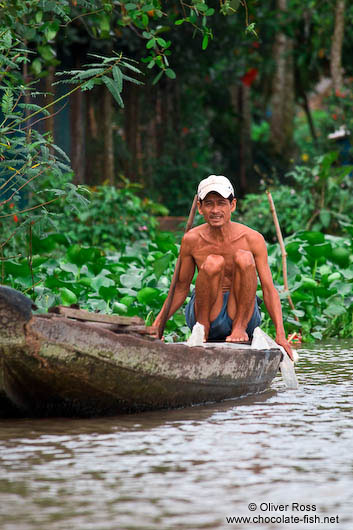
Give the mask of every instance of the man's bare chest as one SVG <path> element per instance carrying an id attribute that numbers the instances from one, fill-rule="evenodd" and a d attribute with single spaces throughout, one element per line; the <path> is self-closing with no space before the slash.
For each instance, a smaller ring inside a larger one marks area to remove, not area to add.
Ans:
<path id="1" fill-rule="evenodd" d="M 246 238 L 242 237 L 235 241 L 218 243 L 218 242 L 213 243 L 213 242 L 202 241 L 201 244 L 195 246 L 192 251 L 192 255 L 196 263 L 198 268 L 200 268 L 208 256 L 212 254 L 219 255 L 223 257 L 225 261 L 226 269 L 232 269 L 233 259 L 234 254 L 236 250 L 244 250 L 251 251 Z"/>

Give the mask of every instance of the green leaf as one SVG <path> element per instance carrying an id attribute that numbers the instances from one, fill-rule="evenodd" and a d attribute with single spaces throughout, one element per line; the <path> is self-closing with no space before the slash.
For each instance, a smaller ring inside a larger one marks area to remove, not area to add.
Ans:
<path id="1" fill-rule="evenodd" d="M 291 311 L 293 312 L 292 313 L 296 315 L 299 318 L 301 318 L 305 316 L 305 312 L 302 310 L 295 309 Z"/>
<path id="2" fill-rule="evenodd" d="M 155 77 L 153 80 L 152 84 L 155 85 L 159 80 L 163 74 L 163 70 L 161 70 Z"/>
<path id="3" fill-rule="evenodd" d="M 330 211 L 323 209 L 320 212 L 319 217 L 324 227 L 326 228 L 329 226 L 331 218 L 331 214 Z"/>
<path id="4" fill-rule="evenodd" d="M 234 9 L 232 10 L 237 11 L 237 8 L 238 10 L 240 4 L 240 0 L 230 0 L 230 3 L 229 4 L 231 9 Z"/>
<path id="5" fill-rule="evenodd" d="M 336 151 L 332 151 L 324 155 L 321 162 L 322 172 L 320 176 L 324 177 L 324 178 L 328 176 L 327 173 L 330 168 L 332 165 L 337 159 L 339 155 L 340 154 Z"/>
<path id="6" fill-rule="evenodd" d="M 156 40 L 154 37 L 150 39 L 146 44 L 146 48 L 149 49 L 153 48 L 156 44 Z"/>
<path id="7" fill-rule="evenodd" d="M 110 278 L 106 277 L 105 275 L 99 274 L 99 275 L 92 279 L 91 284 L 92 287 L 95 291 L 100 292 L 100 289 L 103 287 L 109 288 L 115 285 L 114 281 Z M 116 296 L 116 290 L 114 287 L 114 296 Z"/>
<path id="8" fill-rule="evenodd" d="M 168 68 L 165 70 L 165 74 L 171 79 L 175 79 L 176 78 L 176 74 L 175 73 L 172 69 Z"/>
<path id="9" fill-rule="evenodd" d="M 53 21 L 46 27 L 44 33 L 47 40 L 48 41 L 50 41 L 54 39 L 59 29 L 59 22 L 57 21 Z"/>
<path id="10" fill-rule="evenodd" d="M 123 315 L 127 313 L 127 306 L 122 303 L 121 303 L 114 301 L 112 309 L 113 313 L 121 315 Z"/>
<path id="11" fill-rule="evenodd" d="M 49 62 L 55 57 L 55 53 L 53 49 L 49 45 L 46 45 L 42 46 L 38 46 L 38 50 L 41 55 L 45 61 Z"/>
<path id="12" fill-rule="evenodd" d="M 83 265 L 96 260 L 100 257 L 100 252 L 97 248 L 91 247 L 82 247 L 76 244 L 68 248 L 67 257 L 70 262 L 74 263 L 80 267 Z"/>
<path id="13" fill-rule="evenodd" d="M 349 270 L 341 270 L 341 272 L 345 279 L 348 280 L 348 281 L 353 279 L 353 270 L 347 269 Z"/>
<path id="14" fill-rule="evenodd" d="M 5 93 L 2 99 L 1 106 L 3 114 L 8 114 L 11 112 L 13 105 L 13 97 L 12 90 L 10 89 L 6 89 Z"/>
<path id="15" fill-rule="evenodd" d="M 324 309 L 323 313 L 331 317 L 334 317 L 342 315 L 346 313 L 346 308 L 342 305 L 331 303 L 328 307 Z"/>
<path id="16" fill-rule="evenodd" d="M 185 325 L 185 317 L 184 313 L 180 312 L 177 313 L 176 312 L 173 318 L 174 321 L 177 326 L 180 327 L 184 325 Z"/>
<path id="17" fill-rule="evenodd" d="M 130 3 L 132 2 L 125 4 L 124 6 L 127 11 L 133 10 L 137 9 L 137 5 L 134 3 Z"/>
<path id="18" fill-rule="evenodd" d="M 20 263 L 8 260 L 7 262 L 6 260 L 4 266 L 6 274 L 10 274 L 15 277 L 26 277 L 30 275 L 30 270 L 27 261 L 22 261 L 22 263 Z"/>
<path id="19" fill-rule="evenodd" d="M 159 293 L 158 289 L 153 288 L 149 287 L 143 287 L 137 294 L 137 298 L 140 303 L 148 305 L 157 297 Z"/>
<path id="20" fill-rule="evenodd" d="M 163 252 L 167 252 L 170 250 L 173 254 L 177 256 L 178 254 L 178 249 L 175 244 L 175 240 L 174 236 L 170 233 L 166 232 L 159 232 L 156 237 L 155 241 L 159 250 Z"/>
<path id="21" fill-rule="evenodd" d="M 74 77 L 77 80 L 81 80 L 96 76 L 97 75 L 101 74 L 104 72 L 104 68 L 102 67 L 100 68 L 94 68 L 83 71 L 76 71 L 76 73 Z"/>
<path id="22" fill-rule="evenodd" d="M 209 38 L 208 35 L 204 35 L 202 42 L 202 48 L 203 50 L 207 49 L 208 43 Z"/>
<path id="23" fill-rule="evenodd" d="M 42 68 L 42 64 L 39 58 L 37 58 L 33 60 L 31 64 L 31 70 L 37 75 L 41 72 Z"/>
<path id="24" fill-rule="evenodd" d="M 71 263 L 60 263 L 60 269 L 62 269 L 64 271 L 72 273 L 75 276 L 79 275 L 78 274 L 78 268 L 75 264 Z"/>
<path id="25" fill-rule="evenodd" d="M 248 34 L 252 34 L 258 37 L 257 32 L 256 34 L 255 26 L 256 26 L 254 22 L 250 24 L 246 27 L 245 33 Z"/>
<path id="26" fill-rule="evenodd" d="M 158 281 L 160 277 L 165 271 L 167 269 L 172 257 L 172 256 L 169 252 L 162 257 L 156 260 L 153 264 L 153 270 Z"/>
<path id="27" fill-rule="evenodd" d="M 118 293 L 124 295 L 130 296 L 134 298 L 136 297 L 137 293 L 137 291 L 133 289 L 127 288 L 123 287 L 125 288 L 118 288 Z"/>
<path id="28" fill-rule="evenodd" d="M 107 302 L 112 300 L 116 297 L 117 293 L 115 286 L 108 286 L 104 285 L 99 288 L 99 295 Z"/>
<path id="29" fill-rule="evenodd" d="M 201 13 L 203 13 L 207 11 L 208 10 L 208 6 L 206 4 L 198 3 L 195 6 L 195 8 Z"/>
<path id="30" fill-rule="evenodd" d="M 120 299 L 120 303 L 125 305 L 126 307 L 130 307 L 133 303 L 135 299 L 136 298 L 130 295 L 125 295 L 124 297 Z"/>
<path id="31" fill-rule="evenodd" d="M 126 75 L 127 74 L 123 74 L 122 76 L 124 80 L 131 82 L 138 85 L 142 85 L 144 84 L 140 81 L 136 79 Z"/>
<path id="32" fill-rule="evenodd" d="M 36 10 L 35 16 L 35 20 L 37 24 L 40 24 L 42 22 L 43 16 L 43 12 L 39 10 L 37 12 Z"/>
<path id="33" fill-rule="evenodd" d="M 176 25 L 180 25 L 184 23 L 185 21 L 185 19 L 180 19 L 176 20 L 174 24 Z"/>
<path id="34" fill-rule="evenodd" d="M 113 78 L 116 83 L 118 92 L 120 93 L 122 91 L 123 81 L 123 76 L 121 71 L 119 67 L 115 65 L 112 69 Z"/>
<path id="35" fill-rule="evenodd" d="M 335 263 L 336 263 L 342 267 L 348 267 L 348 266 L 350 262 L 350 258 L 351 252 L 349 248 L 345 247 L 337 247 L 332 250 L 332 253 L 329 259 Z"/>
<path id="36" fill-rule="evenodd" d="M 65 287 L 63 287 L 59 289 L 59 291 L 63 305 L 69 305 L 77 303 L 77 297 L 75 293 L 69 289 Z"/>
<path id="37" fill-rule="evenodd" d="M 341 279 L 341 276 L 340 272 L 337 271 L 330 274 L 327 279 L 329 283 L 331 283 L 333 282 Z"/>
<path id="38" fill-rule="evenodd" d="M 323 243 L 325 242 L 325 238 L 323 233 L 322 232 L 312 231 L 304 231 L 299 233 L 298 232 L 298 237 L 306 241 L 312 245 Z"/>
<path id="39" fill-rule="evenodd" d="M 318 340 L 322 340 L 323 336 L 323 334 L 321 332 L 317 331 L 315 332 L 311 332 L 311 334 L 314 338 Z"/>
<path id="40" fill-rule="evenodd" d="M 141 74 L 141 71 L 137 68 L 131 64 L 129 63 L 125 60 L 126 61 L 121 61 L 121 65 L 129 69 L 138 74 Z"/>
<path id="41" fill-rule="evenodd" d="M 332 247 L 330 243 L 326 242 L 327 243 L 313 245 L 304 247 L 304 249 L 307 254 L 313 258 L 319 258 L 323 256 L 325 257 L 329 257 L 330 256 L 332 251 Z"/>
<path id="42" fill-rule="evenodd" d="M 99 26 L 102 32 L 107 33 L 110 31 L 110 18 L 105 14 L 100 17 Z"/>
<path id="43" fill-rule="evenodd" d="M 125 287 L 130 289 L 132 288 L 136 289 L 140 289 L 141 287 L 141 278 L 136 273 L 132 272 L 127 272 L 129 273 L 123 274 L 121 275 L 119 279 L 121 284 Z"/>
<path id="44" fill-rule="evenodd" d="M 124 104 L 119 91 L 118 88 L 117 84 L 110 78 L 106 76 L 102 76 L 102 80 L 115 99 L 119 105 L 120 107 L 124 108 Z"/>
<path id="45" fill-rule="evenodd" d="M 161 37 L 157 37 L 157 39 L 156 40 L 159 45 L 164 48 L 164 47 L 168 46 L 167 45 L 166 41 L 162 38 Z"/>

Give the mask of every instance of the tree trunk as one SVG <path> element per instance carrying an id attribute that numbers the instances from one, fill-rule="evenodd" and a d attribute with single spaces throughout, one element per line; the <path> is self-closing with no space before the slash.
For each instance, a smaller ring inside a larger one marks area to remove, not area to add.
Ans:
<path id="1" fill-rule="evenodd" d="M 45 92 L 46 90 L 45 104 L 53 103 L 54 99 L 54 90 L 53 86 L 54 80 L 54 74 L 55 70 L 54 66 L 49 66 L 48 70 L 48 74 L 45 79 Z M 44 126 L 45 132 L 49 132 L 55 144 L 54 125 L 54 109 L 52 106 L 49 111 L 51 115 L 47 117 L 44 121 Z"/>
<path id="2" fill-rule="evenodd" d="M 103 163 L 103 143 L 101 139 L 103 135 L 103 129 L 100 125 L 100 119 L 102 116 L 103 103 L 101 99 L 101 92 L 103 88 L 100 86 L 86 92 L 85 102 L 86 106 L 86 146 L 85 169 L 85 184 L 92 186 L 101 184 Z"/>
<path id="3" fill-rule="evenodd" d="M 30 109 L 26 107 L 31 103 L 31 99 L 30 90 L 27 88 L 24 92 L 24 102 L 26 106 L 24 111 L 24 115 L 26 119 L 26 120 L 30 113 Z M 22 74 L 24 82 L 24 87 L 29 87 L 28 86 L 30 82 L 30 77 L 28 71 L 28 65 L 27 60 L 23 62 L 22 70 Z M 27 142 L 30 142 L 30 138 L 31 132 L 30 133 L 30 128 L 29 126 L 26 130 L 26 134 Z M 27 49 L 27 42 L 28 41 L 24 40 L 24 48 Z M 27 59 L 28 56 L 27 52 L 25 52 L 25 55 L 26 59 Z M 29 125 L 28 121 L 25 125 Z"/>
<path id="4" fill-rule="evenodd" d="M 293 41 L 283 33 L 279 32 L 276 36 L 274 46 L 274 56 L 276 67 L 273 79 L 271 105 L 272 110 L 271 123 L 271 141 L 275 154 L 283 156 L 285 158 L 290 156 L 292 147 L 294 109 L 294 82 L 293 59 L 292 53 L 293 49 Z M 278 11 L 284 12 L 287 8 L 287 0 L 277 0 L 277 5 Z"/>
<path id="5" fill-rule="evenodd" d="M 85 183 L 85 114 L 84 93 L 77 89 L 70 97 L 71 147 L 71 162 L 74 173 L 74 184 L 81 184 Z"/>
<path id="6" fill-rule="evenodd" d="M 138 87 L 131 83 L 124 89 L 123 99 L 125 104 L 124 117 L 124 128 L 126 145 L 129 155 L 129 159 L 125 161 L 124 168 L 125 173 L 128 178 L 135 181 L 138 180 L 138 152 L 139 148 L 138 141 L 139 119 L 139 104 L 140 104 Z"/>
<path id="7" fill-rule="evenodd" d="M 112 95 L 106 87 L 103 94 L 103 121 L 104 127 L 103 131 L 104 137 L 104 159 L 103 166 L 104 180 L 109 182 L 112 187 L 114 184 L 114 154 L 113 133 L 112 120 L 114 111 L 113 104 Z"/>
<path id="8" fill-rule="evenodd" d="M 240 153 L 240 188 L 242 193 L 249 191 L 248 174 L 252 163 L 251 142 L 251 110 L 250 87 L 243 84 L 241 84 L 239 88 L 239 99 L 238 103 L 239 107 L 240 125 L 240 147 L 239 145 Z"/>
<path id="9" fill-rule="evenodd" d="M 334 91 L 336 92 L 341 90 L 343 83 L 342 65 L 341 61 L 342 55 L 342 49 L 344 33 L 344 20 L 345 4 L 345 0 L 337 0 L 336 4 L 335 13 L 335 25 L 332 40 L 330 62 L 330 68 Z"/>

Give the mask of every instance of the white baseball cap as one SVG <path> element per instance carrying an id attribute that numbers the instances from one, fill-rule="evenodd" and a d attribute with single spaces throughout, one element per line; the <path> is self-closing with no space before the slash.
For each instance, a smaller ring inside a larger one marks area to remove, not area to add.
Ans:
<path id="1" fill-rule="evenodd" d="M 227 198 L 231 195 L 235 195 L 233 186 L 229 180 L 225 176 L 219 175 L 210 175 L 208 178 L 204 179 L 199 183 L 198 190 L 198 199 L 203 200 L 209 192 L 215 192 L 219 193 L 222 197 Z"/>

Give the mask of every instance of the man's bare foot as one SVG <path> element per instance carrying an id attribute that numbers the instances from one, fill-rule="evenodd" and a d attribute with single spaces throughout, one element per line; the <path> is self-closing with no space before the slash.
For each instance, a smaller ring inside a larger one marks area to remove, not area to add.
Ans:
<path id="1" fill-rule="evenodd" d="M 228 337 L 226 337 L 225 341 L 228 342 L 235 342 L 235 343 L 239 342 L 241 343 L 250 341 L 248 335 L 245 330 L 239 329 L 234 329 Z"/>
<path id="2" fill-rule="evenodd" d="M 203 324 L 204 326 L 204 337 L 203 342 L 205 342 L 206 343 L 208 339 L 209 332 L 210 326 L 209 322 L 207 325 Z"/>

